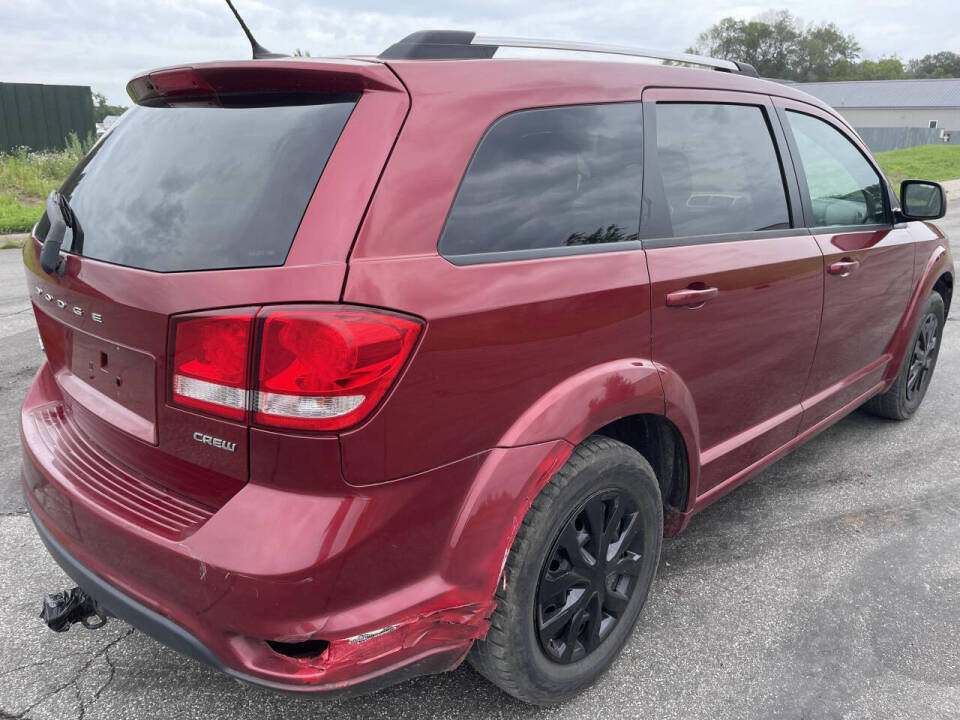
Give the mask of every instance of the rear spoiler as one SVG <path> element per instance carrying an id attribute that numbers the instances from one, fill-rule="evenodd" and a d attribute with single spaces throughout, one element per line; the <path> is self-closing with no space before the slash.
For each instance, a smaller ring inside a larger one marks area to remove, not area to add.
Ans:
<path id="1" fill-rule="evenodd" d="M 345 59 L 327 61 L 260 60 L 165 68 L 141 74 L 130 80 L 125 89 L 135 104 L 152 107 L 197 107 L 287 105 L 308 104 L 331 101 L 331 96 L 355 95 L 374 90 L 406 92 L 401 83 L 383 64 Z"/>

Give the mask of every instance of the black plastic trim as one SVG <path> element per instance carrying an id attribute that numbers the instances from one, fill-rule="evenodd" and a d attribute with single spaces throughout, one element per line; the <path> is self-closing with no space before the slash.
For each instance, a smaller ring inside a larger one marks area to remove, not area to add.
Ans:
<path id="1" fill-rule="evenodd" d="M 809 228 L 789 228 L 743 232 L 711 234 L 705 235 L 644 239 L 643 244 L 644 248 L 648 250 L 673 247 L 717 243 L 745 241 L 786 237 L 804 236 L 811 234 Z"/>
<path id="2" fill-rule="evenodd" d="M 739 61 L 733 61 L 739 70 L 739 74 L 755 78 L 759 78 L 758 72 L 752 64 Z"/>
<path id="3" fill-rule="evenodd" d="M 643 247 L 641 241 L 625 241 L 582 245 L 562 246 L 542 248 L 537 248 L 453 255 L 441 255 L 452 264 L 459 266 L 544 258 L 587 255 L 613 252 L 639 250 Z"/>
<path id="4" fill-rule="evenodd" d="M 472 45 L 476 33 L 467 31 L 426 30 L 412 33 L 379 54 L 378 60 L 399 60 L 484 59 L 492 58 L 498 46 L 482 45 Z"/>
<path id="5" fill-rule="evenodd" d="M 873 223 L 869 224 L 834 226 L 819 226 L 810 228 L 811 232 L 818 235 L 827 234 L 844 234 L 864 232 L 873 232 L 885 230 L 890 230 L 894 228 L 894 223 Z"/>
<path id="6" fill-rule="evenodd" d="M 908 221 L 919 221 L 928 222 L 937 220 L 942 218 L 946 215 L 948 207 L 948 202 L 946 193 L 941 183 L 937 182 L 917 179 L 908 179 L 901 182 L 900 189 L 900 197 L 902 198 L 905 194 L 907 187 L 911 185 L 919 185 L 934 186 L 939 190 L 941 211 L 938 215 L 929 217 L 922 217 L 911 215 L 903 211 L 902 207 L 896 210 L 894 217 Z"/>

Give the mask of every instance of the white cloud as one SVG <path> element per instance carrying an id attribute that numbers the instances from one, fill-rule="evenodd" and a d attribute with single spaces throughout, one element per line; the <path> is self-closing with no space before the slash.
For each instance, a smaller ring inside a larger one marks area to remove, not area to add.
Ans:
<path id="1" fill-rule="evenodd" d="M 462 28 L 503 35 L 541 36 L 683 50 L 708 26 L 725 15 L 748 18 L 770 9 L 785 8 L 808 22 L 832 21 L 857 37 L 867 58 L 895 54 L 905 59 L 941 50 L 960 51 L 960 4 L 954 0 L 870 0 L 792 0 L 726 4 L 708 0 L 691 0 L 682 4 L 665 0 L 610 0 L 604 3 L 585 3 L 579 0 L 524 2 L 504 0 L 430 2 L 415 0 L 403 4 L 374 0 L 362 4 L 333 0 L 322 4 L 296 0 L 236 0 L 238 7 L 261 44 L 278 52 L 291 52 L 299 46 L 315 55 L 374 54 L 415 29 Z M 138 71 L 166 65 L 249 56 L 247 42 L 222 0 L 21 0 L 0 4 L 0 81 L 88 84 L 115 102 L 126 102 L 124 83 Z"/>

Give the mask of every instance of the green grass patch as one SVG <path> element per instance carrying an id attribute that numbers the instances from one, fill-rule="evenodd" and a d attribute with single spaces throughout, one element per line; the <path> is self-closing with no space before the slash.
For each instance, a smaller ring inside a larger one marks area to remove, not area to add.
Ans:
<path id="1" fill-rule="evenodd" d="M 875 153 L 876 159 L 893 185 L 899 190 L 899 183 L 906 179 L 920 179 L 940 182 L 960 178 L 960 145 L 924 145 L 906 149 Z"/>
<path id="2" fill-rule="evenodd" d="M 22 148 L 8 154 L 0 154 L 0 234 L 28 232 L 42 214 L 45 200 L 50 191 L 59 187 L 92 144 L 92 139 L 82 143 L 75 135 L 70 135 L 65 150 L 53 152 L 32 152 Z"/>
<path id="3" fill-rule="evenodd" d="M 0 193 L 0 234 L 29 232 L 32 227 L 40 218 L 44 209 L 43 202 L 22 202 L 12 195 L 5 193 Z"/>

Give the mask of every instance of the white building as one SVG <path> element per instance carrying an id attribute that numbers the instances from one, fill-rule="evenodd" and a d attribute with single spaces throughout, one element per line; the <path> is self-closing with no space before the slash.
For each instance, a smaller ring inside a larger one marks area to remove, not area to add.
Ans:
<path id="1" fill-rule="evenodd" d="M 856 128 L 934 128 L 952 131 L 960 131 L 960 78 L 954 79 L 925 79 L 796 83 L 796 87 L 822 100 L 834 108 Z"/>

